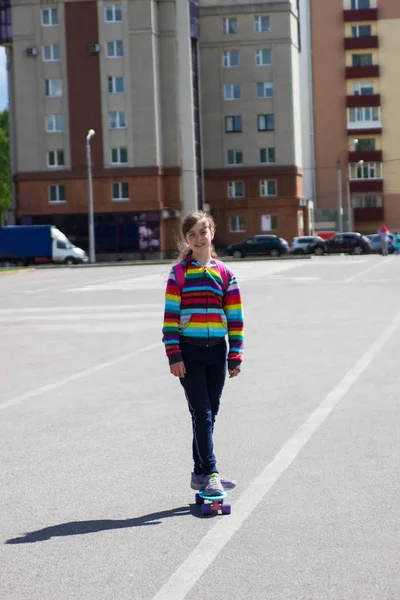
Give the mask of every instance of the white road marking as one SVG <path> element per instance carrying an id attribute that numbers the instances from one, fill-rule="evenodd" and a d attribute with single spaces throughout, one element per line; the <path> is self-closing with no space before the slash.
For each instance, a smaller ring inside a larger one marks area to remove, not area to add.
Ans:
<path id="1" fill-rule="evenodd" d="M 262 501 L 274 485 L 295 460 L 303 448 L 333 411 L 336 406 L 343 398 L 376 357 L 390 337 L 395 333 L 400 324 L 400 312 L 381 335 L 368 349 L 359 360 L 340 382 L 336 385 L 309 417 L 286 442 L 276 456 L 250 484 L 233 507 L 233 512 L 231 516 L 219 519 L 216 525 L 211 528 L 192 552 L 153 598 L 153 600 L 184 600 L 200 578 L 247 519 Z"/>
<path id="2" fill-rule="evenodd" d="M 118 357 L 109 361 L 104 362 L 97 365 L 61 379 L 60 380 L 43 386 L 21 395 L 3 404 L 0 404 L 0 410 L 19 404 L 25 401 L 43 394 L 52 391 L 77 380 L 105 369 L 116 365 L 135 356 L 140 353 L 152 350 L 160 345 L 160 341 L 156 343 L 153 343 L 124 355 Z"/>
<path id="3" fill-rule="evenodd" d="M 128 274 L 122 276 L 102 279 L 90 282 L 90 284 L 81 283 L 80 285 L 76 284 L 75 285 L 71 284 L 62 287 L 60 291 L 70 292 L 87 291 L 97 291 L 126 289 L 133 286 L 143 286 L 143 288 L 147 288 L 150 282 L 150 287 L 157 286 L 165 287 L 166 286 L 170 269 L 168 268 L 166 271 L 139 276 Z"/>
<path id="4" fill-rule="evenodd" d="M 308 281 L 319 281 L 322 279 L 319 277 L 276 277 L 274 276 L 270 278 L 270 281 L 281 281 L 294 282 L 301 281 L 299 282 Z"/>
<path id="5" fill-rule="evenodd" d="M 352 266 L 365 263 L 365 262 L 369 262 L 368 259 L 357 259 L 353 256 L 354 257 L 337 256 L 336 258 L 331 255 L 330 258 L 324 257 L 318 257 L 314 256 L 307 264 L 311 266 L 316 266 L 320 267 L 322 263 L 324 265 L 345 266 Z"/>
<path id="6" fill-rule="evenodd" d="M 72 312 L 90 312 L 90 313 L 109 310 L 115 312 L 127 310 L 133 310 L 152 309 L 156 310 L 165 307 L 161 302 L 157 304 L 123 304 L 84 306 L 86 305 L 76 306 L 39 307 L 36 307 L 0 309 L 0 315 L 36 314 L 45 313 L 45 314 L 60 313 L 60 314 Z"/>
<path id="7" fill-rule="evenodd" d="M 30 322 L 63 321 L 80 321 L 100 320 L 106 322 L 112 320 L 146 318 L 154 318 L 158 314 L 153 312 L 136 311 L 134 312 L 124 312 L 120 313 L 116 312 L 111 313 L 83 314 L 74 314 L 30 315 L 18 315 L 0 316 L 0 323 L 17 323 L 25 321 Z M 161 308 L 160 310 L 160 319 L 162 315 Z"/>
<path id="8" fill-rule="evenodd" d="M 347 279 L 344 280 L 345 283 L 348 283 L 354 281 L 359 277 L 360 277 L 366 273 L 379 267 L 393 260 L 393 257 L 385 257 L 387 258 L 382 257 L 382 260 L 368 268 Z"/>

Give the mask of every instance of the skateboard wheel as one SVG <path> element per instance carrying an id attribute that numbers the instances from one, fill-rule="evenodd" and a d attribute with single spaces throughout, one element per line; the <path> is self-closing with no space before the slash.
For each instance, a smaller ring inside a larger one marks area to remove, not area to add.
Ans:
<path id="1" fill-rule="evenodd" d="M 200 505 L 204 504 L 204 500 L 200 495 L 196 493 L 195 497 L 195 501 L 196 505 Z"/>
<path id="2" fill-rule="evenodd" d="M 205 504 L 205 503 L 201 505 L 202 514 L 205 515 L 211 515 L 212 511 L 211 509 L 211 505 L 209 504 Z"/>
<path id="3" fill-rule="evenodd" d="M 225 504 L 223 504 L 221 508 L 222 512 L 222 514 L 231 514 L 231 504 L 227 503 Z"/>

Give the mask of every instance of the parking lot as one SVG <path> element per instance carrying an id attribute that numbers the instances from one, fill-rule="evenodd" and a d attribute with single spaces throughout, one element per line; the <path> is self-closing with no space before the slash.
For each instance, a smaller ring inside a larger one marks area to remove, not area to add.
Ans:
<path id="1" fill-rule="evenodd" d="M 245 310 L 245 352 L 242 372 L 239 378 L 227 381 L 216 426 L 216 452 L 221 473 L 234 478 L 239 486 L 229 494 L 232 515 L 202 518 L 189 485 L 191 466 L 191 432 L 189 415 L 179 382 L 170 376 L 161 340 L 163 295 L 169 269 L 166 265 L 46 269 L 0 276 L 0 507 L 0 598 L 6 600 L 251 600 L 398 600 L 400 587 L 400 478 L 399 354 L 400 346 L 400 257 L 362 256 L 326 256 L 307 260 L 247 261 L 229 263 L 241 283 Z"/>

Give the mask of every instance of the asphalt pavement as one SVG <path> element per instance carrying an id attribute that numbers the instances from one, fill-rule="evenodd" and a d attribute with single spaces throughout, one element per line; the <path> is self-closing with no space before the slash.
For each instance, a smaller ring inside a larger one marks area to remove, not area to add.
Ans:
<path id="1" fill-rule="evenodd" d="M 0 600 L 398 600 L 400 596 L 400 429 L 398 356 L 400 348 L 400 256 L 329 257 L 305 261 L 229 262 L 241 284 L 245 309 L 245 351 L 242 375 L 226 383 L 214 436 L 220 473 L 235 479 L 239 486 L 229 494 L 233 514 L 202 518 L 189 485 L 191 466 L 191 437 L 190 418 L 180 384 L 170 375 L 161 340 L 163 296 L 169 269 L 167 265 L 39 270 L 0 276 Z"/>

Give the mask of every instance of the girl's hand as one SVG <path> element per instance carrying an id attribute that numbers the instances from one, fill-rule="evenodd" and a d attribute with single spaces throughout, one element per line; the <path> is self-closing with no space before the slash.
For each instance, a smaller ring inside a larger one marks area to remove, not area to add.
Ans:
<path id="1" fill-rule="evenodd" d="M 240 373 L 240 369 L 236 368 L 232 369 L 229 369 L 229 378 L 233 378 L 239 375 Z"/>
<path id="2" fill-rule="evenodd" d="M 184 363 L 185 362 L 181 361 L 170 365 L 170 370 L 171 374 L 175 376 L 180 378 L 184 378 L 186 372 L 185 368 Z"/>

